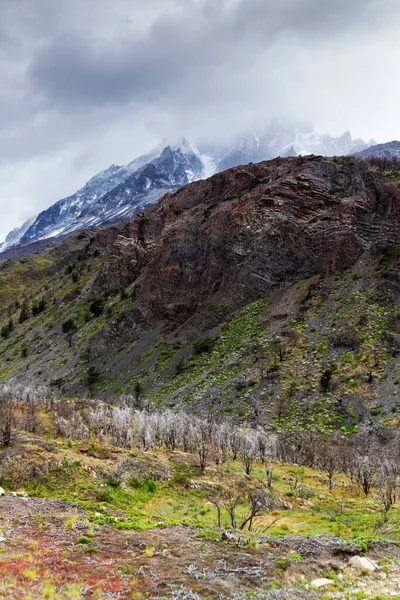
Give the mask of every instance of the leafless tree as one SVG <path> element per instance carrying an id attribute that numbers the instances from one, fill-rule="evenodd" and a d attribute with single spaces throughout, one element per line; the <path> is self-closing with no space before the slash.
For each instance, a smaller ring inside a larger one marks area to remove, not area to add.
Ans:
<path id="1" fill-rule="evenodd" d="M 385 513 L 387 513 L 396 502 L 399 482 L 399 472 L 396 464 L 388 458 L 381 463 L 377 477 L 377 491 L 376 495 L 379 502 L 380 502 Z"/>
<path id="2" fill-rule="evenodd" d="M 239 527 L 242 531 L 247 526 L 249 531 L 251 531 L 254 521 L 261 516 L 273 510 L 275 504 L 270 493 L 260 489 L 249 489 L 245 495 L 246 504 L 249 506 L 249 514 L 245 516 Z"/>
<path id="3" fill-rule="evenodd" d="M 247 434 L 243 440 L 242 447 L 240 453 L 240 459 L 244 466 L 246 475 L 250 476 L 253 464 L 256 458 L 257 450 L 256 439 L 254 434 Z"/>
<path id="4" fill-rule="evenodd" d="M 4 446 L 8 446 L 16 440 L 18 429 L 18 419 L 16 409 L 15 402 L 10 392 L 3 391 L 0 396 L 0 441 Z"/>

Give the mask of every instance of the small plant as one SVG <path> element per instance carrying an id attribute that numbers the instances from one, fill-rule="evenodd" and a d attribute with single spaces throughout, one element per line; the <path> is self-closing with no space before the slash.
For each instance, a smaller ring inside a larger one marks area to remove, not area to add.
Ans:
<path id="1" fill-rule="evenodd" d="M 96 317 L 100 316 L 102 313 L 104 309 L 104 303 L 103 299 L 99 298 L 95 298 L 90 304 L 89 308 L 91 313 Z"/>
<path id="2" fill-rule="evenodd" d="M 141 490 L 152 493 L 155 493 L 157 489 L 157 483 L 152 479 L 145 479 L 135 478 L 136 477 L 129 479 L 129 484 L 131 488 L 138 490 Z"/>
<path id="3" fill-rule="evenodd" d="M 221 533 L 217 531 L 211 530 L 204 530 L 199 532 L 198 531 L 197 537 L 199 538 L 203 538 L 218 542 L 221 541 L 222 537 Z"/>
<path id="4" fill-rule="evenodd" d="M 88 368 L 86 377 L 88 385 L 90 386 L 97 382 L 98 381 L 100 377 L 100 373 L 96 367 L 92 365 Z"/>
<path id="5" fill-rule="evenodd" d="M 0 333 L 1 337 L 2 337 L 5 339 L 9 337 L 12 332 L 14 328 L 13 322 L 11 318 L 10 318 L 7 324 L 1 328 Z"/>
<path id="6" fill-rule="evenodd" d="M 75 330 L 76 329 L 76 325 L 73 319 L 71 318 L 62 323 L 62 329 L 63 333 L 67 334 Z"/>
<path id="7" fill-rule="evenodd" d="M 90 537 L 84 536 L 82 536 L 78 538 L 77 543 L 80 544 L 90 544 L 92 543 L 92 539 Z"/>
<path id="8" fill-rule="evenodd" d="M 197 341 L 194 343 L 193 350 L 194 354 L 199 355 L 205 353 L 209 353 L 212 349 L 215 343 L 215 340 L 211 338 L 205 338 L 202 340 Z"/>
<path id="9" fill-rule="evenodd" d="M 30 313 L 28 308 L 25 304 L 20 311 L 19 319 L 19 323 L 21 324 L 30 318 Z"/>
<path id="10" fill-rule="evenodd" d="M 275 558 L 275 563 L 278 568 L 282 570 L 286 570 L 288 568 L 289 564 L 289 563 L 288 559 L 286 559 L 278 557 L 279 558 Z"/>

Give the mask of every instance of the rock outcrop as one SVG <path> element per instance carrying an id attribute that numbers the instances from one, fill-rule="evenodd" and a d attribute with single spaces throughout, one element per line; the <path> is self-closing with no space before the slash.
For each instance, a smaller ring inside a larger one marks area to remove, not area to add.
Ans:
<path id="1" fill-rule="evenodd" d="M 141 286 L 141 305 L 147 307 L 159 318 L 185 320 L 206 299 L 215 304 L 223 304 L 232 309 L 269 294 L 275 287 L 293 277 L 300 278 L 316 274 L 331 274 L 354 264 L 365 250 L 395 242 L 400 239 L 400 189 L 392 185 L 380 186 L 379 181 L 364 162 L 353 159 L 327 159 L 320 157 L 278 159 L 244 167 L 237 167 L 206 180 L 194 183 L 166 196 L 156 205 L 139 214 L 112 243 L 113 255 L 99 274 L 96 286 L 115 287 L 119 277 L 122 285 L 135 281 Z"/>

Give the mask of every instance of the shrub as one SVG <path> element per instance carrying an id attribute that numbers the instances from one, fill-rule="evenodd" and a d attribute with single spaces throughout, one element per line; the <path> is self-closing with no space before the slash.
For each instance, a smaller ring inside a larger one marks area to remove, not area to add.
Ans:
<path id="1" fill-rule="evenodd" d="M 87 373 L 87 382 L 90 386 L 91 385 L 97 382 L 100 377 L 100 373 L 96 367 L 92 365 L 88 368 Z"/>
<path id="2" fill-rule="evenodd" d="M 25 304 L 21 309 L 19 317 L 19 322 L 20 324 L 24 322 L 29 319 L 30 314 L 29 310 Z"/>
<path id="3" fill-rule="evenodd" d="M 11 318 L 7 324 L 8 325 L 3 326 L 0 331 L 0 333 L 1 337 L 6 338 L 4 339 L 8 338 L 12 331 L 13 331 L 14 327 L 12 319 Z"/>
<path id="4" fill-rule="evenodd" d="M 90 304 L 89 308 L 91 313 L 96 317 L 100 315 L 103 311 L 104 307 L 104 301 L 100 298 L 95 298 Z"/>
<path id="5" fill-rule="evenodd" d="M 326 393 L 329 389 L 331 382 L 333 376 L 336 370 L 336 369 L 335 365 L 331 365 L 324 369 L 324 370 L 321 375 L 320 382 L 320 386 L 322 391 Z"/>
<path id="6" fill-rule="evenodd" d="M 92 543 L 92 539 L 90 537 L 84 536 L 80 536 L 77 541 L 80 544 L 88 544 Z"/>
<path id="7" fill-rule="evenodd" d="M 138 490 L 141 490 L 152 493 L 155 493 L 157 489 L 157 484 L 153 479 L 149 479 L 139 478 L 134 477 L 129 480 L 129 484 L 131 488 Z"/>
<path id="8" fill-rule="evenodd" d="M 75 330 L 76 329 L 76 325 L 73 319 L 71 318 L 62 323 L 62 329 L 63 333 L 69 333 Z"/>
<path id="9" fill-rule="evenodd" d="M 43 312 L 45 312 L 44 311 L 46 307 L 46 301 L 43 299 L 40 300 L 40 301 L 33 303 L 31 310 L 33 315 L 35 316 Z"/>
<path id="10" fill-rule="evenodd" d="M 205 353 L 209 353 L 212 349 L 214 345 L 215 341 L 214 339 L 210 338 L 204 338 L 203 340 L 199 340 L 195 342 L 193 347 L 194 353 L 194 354 L 199 355 Z"/>

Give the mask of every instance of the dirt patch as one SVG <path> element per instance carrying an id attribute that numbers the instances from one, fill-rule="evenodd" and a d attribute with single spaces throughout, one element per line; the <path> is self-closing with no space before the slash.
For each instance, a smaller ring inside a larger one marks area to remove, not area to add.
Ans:
<path id="1" fill-rule="evenodd" d="M 247 536 L 238 534 L 220 535 L 215 533 L 215 539 L 210 539 L 210 532 L 180 527 L 157 529 L 145 532 L 119 531 L 109 527 L 93 527 L 86 513 L 76 505 L 56 500 L 26 499 L 7 496 L 0 499 L 0 537 L 5 538 L 0 544 L 0 597 L 20 600 L 29 593 L 31 598 L 192 598 L 240 598 L 250 594 L 254 597 L 273 599 L 287 599 L 318 598 L 319 592 L 311 590 L 307 582 L 328 571 L 345 577 L 349 557 L 361 550 L 334 537 L 299 538 L 291 537 L 283 539 L 259 538 L 258 544 L 250 543 Z M 368 555 L 375 559 L 390 556 L 395 565 L 393 573 L 397 573 L 400 552 L 396 546 L 389 544 L 375 544 Z M 376 583 L 379 590 L 386 582 L 378 573 Z M 391 588 L 396 589 L 398 574 L 391 577 Z"/>

